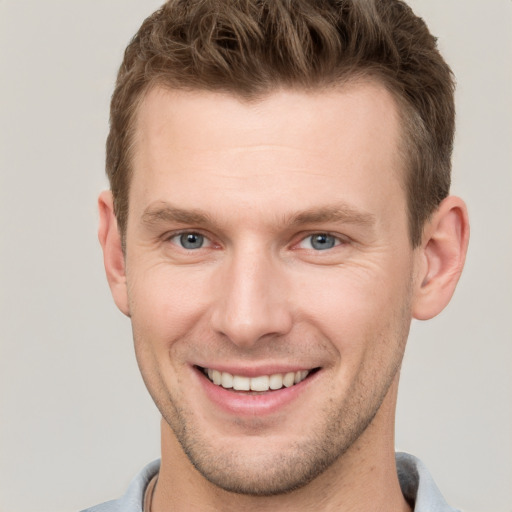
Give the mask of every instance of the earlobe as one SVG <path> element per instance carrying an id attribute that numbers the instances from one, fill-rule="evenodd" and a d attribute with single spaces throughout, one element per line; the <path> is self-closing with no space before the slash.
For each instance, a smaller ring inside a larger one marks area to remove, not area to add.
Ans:
<path id="1" fill-rule="evenodd" d="M 115 302 L 118 307 L 125 315 L 130 316 L 126 279 L 125 262 L 122 246 L 121 237 L 118 229 L 117 222 L 114 212 L 112 193 L 109 191 L 103 191 L 98 198 L 99 216 L 99 223 L 98 236 L 103 252 L 104 264 L 108 282 Z"/>
<path id="2" fill-rule="evenodd" d="M 413 304 L 413 317 L 422 320 L 430 319 L 440 313 L 450 301 L 455 289 L 463 268 L 469 239 L 469 225 L 466 205 L 459 197 L 450 196 L 443 201 L 427 223 L 424 230 L 422 244 L 418 256 L 418 267 Z"/>

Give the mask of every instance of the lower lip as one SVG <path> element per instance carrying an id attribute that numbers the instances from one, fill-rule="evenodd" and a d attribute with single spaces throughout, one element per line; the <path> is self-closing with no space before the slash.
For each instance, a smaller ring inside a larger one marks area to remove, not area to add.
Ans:
<path id="1" fill-rule="evenodd" d="M 297 399 L 309 386 L 317 377 L 319 372 L 315 372 L 299 383 L 287 388 L 255 394 L 233 391 L 214 384 L 207 378 L 201 370 L 194 368 L 203 389 L 209 400 L 226 412 L 239 416 L 254 416 L 269 415 L 279 411 Z"/>

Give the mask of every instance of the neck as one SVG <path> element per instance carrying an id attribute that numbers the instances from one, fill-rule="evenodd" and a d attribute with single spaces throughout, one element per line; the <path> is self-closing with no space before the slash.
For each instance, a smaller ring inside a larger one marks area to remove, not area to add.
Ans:
<path id="1" fill-rule="evenodd" d="M 221 510 L 228 512 L 251 511 L 316 511 L 366 512 L 370 510 L 381 512 L 412 512 L 401 492 L 396 470 L 394 450 L 394 419 L 397 381 L 391 387 L 381 407 L 372 422 L 356 442 L 339 459 L 320 475 L 304 487 L 286 494 L 273 496 L 249 496 L 228 492 L 207 481 L 191 464 L 167 423 L 162 420 L 162 463 L 151 512 L 185 512 L 191 510 L 202 512 Z"/>

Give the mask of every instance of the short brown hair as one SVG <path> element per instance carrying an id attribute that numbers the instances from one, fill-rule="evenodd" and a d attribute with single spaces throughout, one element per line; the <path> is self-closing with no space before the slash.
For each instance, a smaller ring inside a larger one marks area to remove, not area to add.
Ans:
<path id="1" fill-rule="evenodd" d="M 114 208 L 123 241 L 127 222 L 133 138 L 137 108 L 145 94 L 156 85 L 180 89 L 222 91 L 247 99 L 255 99 L 283 87 L 307 90 L 334 85 L 353 78 L 370 76 L 385 85 L 397 101 L 403 124 L 403 146 L 407 167 L 405 186 L 407 191 L 410 236 L 413 247 L 420 243 L 424 223 L 449 192 L 452 148 L 454 131 L 454 83 L 451 70 L 438 52 L 436 41 L 421 18 L 417 17 L 406 4 L 398 0 L 170 0 L 145 21 L 126 49 L 111 102 L 110 131 L 107 141 L 106 168 L 114 198 Z"/>

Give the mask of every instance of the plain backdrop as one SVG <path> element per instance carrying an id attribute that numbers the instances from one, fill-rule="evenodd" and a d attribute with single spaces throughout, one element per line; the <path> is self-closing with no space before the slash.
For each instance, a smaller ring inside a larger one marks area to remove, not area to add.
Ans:
<path id="1" fill-rule="evenodd" d="M 121 495 L 138 469 L 159 455 L 159 416 L 144 387 L 134 360 L 129 322 L 114 307 L 103 273 L 102 259 L 96 236 L 96 196 L 107 185 L 104 176 L 104 141 L 107 133 L 109 99 L 123 49 L 142 21 L 161 2 L 153 0 L 0 0 L 0 512 L 70 512 Z M 458 128 L 454 158 L 454 192 L 467 200 L 472 224 L 472 235 L 466 269 L 451 305 L 431 322 L 413 324 L 404 364 L 397 418 L 397 448 L 422 457 L 450 503 L 468 512 L 512 512 L 512 100 L 512 1 L 504 0 L 416 0 L 411 3 L 426 20 L 457 77 Z"/>

